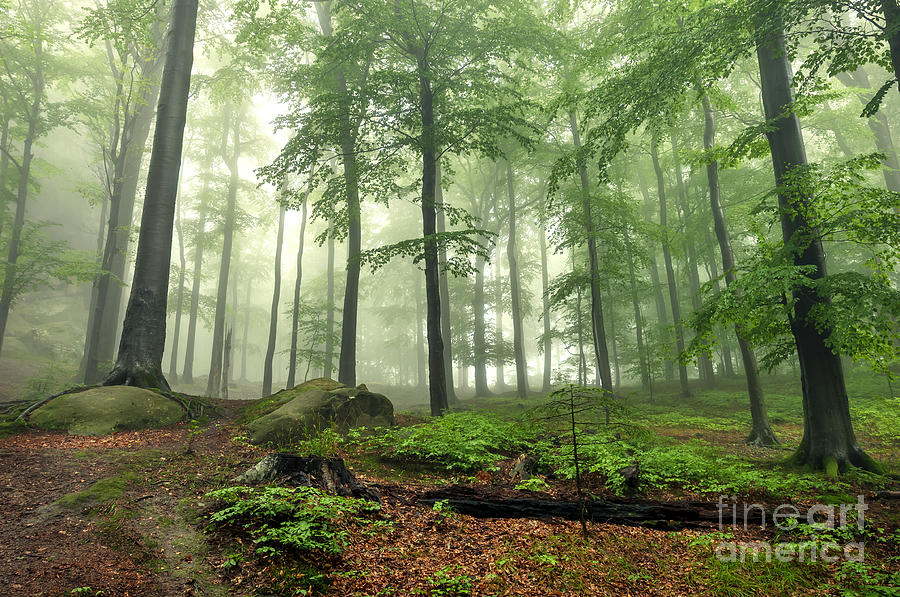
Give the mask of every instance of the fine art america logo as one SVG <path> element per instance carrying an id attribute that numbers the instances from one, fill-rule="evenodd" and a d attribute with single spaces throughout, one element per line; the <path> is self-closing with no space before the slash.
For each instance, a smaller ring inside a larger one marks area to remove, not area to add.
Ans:
<path id="1" fill-rule="evenodd" d="M 728 531 L 775 528 L 777 539 L 787 533 L 800 541 L 752 541 L 748 542 L 724 541 L 717 544 L 715 549 L 716 557 L 723 562 L 767 561 L 814 563 L 819 561 L 829 563 L 841 560 L 849 562 L 863 562 L 865 546 L 864 542 L 841 541 L 854 538 L 853 528 L 863 531 L 865 524 L 865 513 L 868 508 L 863 495 L 858 495 L 856 503 L 836 505 L 815 504 L 804 513 L 793 504 L 782 504 L 769 511 L 761 504 L 739 504 L 734 496 L 720 496 L 718 502 L 718 527 L 722 538 L 729 537 Z"/>

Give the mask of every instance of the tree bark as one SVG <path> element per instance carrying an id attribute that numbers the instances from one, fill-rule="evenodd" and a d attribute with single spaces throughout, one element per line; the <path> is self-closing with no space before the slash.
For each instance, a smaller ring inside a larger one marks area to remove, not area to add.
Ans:
<path id="1" fill-rule="evenodd" d="M 660 229 L 663 235 L 662 246 L 667 278 L 667 282 L 676 340 L 677 353 L 676 357 L 684 352 L 685 346 L 683 330 L 681 323 L 680 306 L 674 270 L 669 245 L 669 237 L 667 225 L 667 206 L 663 174 L 659 163 L 657 142 L 655 136 L 651 141 L 651 157 L 656 175 L 658 188 Z M 678 364 L 681 395 L 686 398 L 691 395 L 689 387 L 686 366 L 683 362 Z"/>
<path id="2" fill-rule="evenodd" d="M 527 397 L 528 391 L 527 363 L 525 357 L 523 323 L 521 310 L 520 285 L 516 238 L 517 232 L 516 228 L 517 210 L 514 182 L 514 173 L 511 163 L 507 161 L 508 218 L 508 225 L 507 256 L 510 274 L 511 304 L 511 313 L 513 321 L 513 341 L 517 383 L 516 388 L 517 396 L 521 398 Z"/>
<path id="3" fill-rule="evenodd" d="M 356 362 L 359 284 L 361 243 L 361 213 L 359 193 L 358 165 L 356 159 L 356 140 L 359 128 L 352 123 L 349 109 L 345 108 L 341 111 L 340 134 L 340 145 L 348 210 L 348 252 L 339 362 L 338 381 L 348 386 L 356 386 Z M 333 35 L 330 8 L 331 2 L 315 2 L 319 23 L 324 35 L 329 37 Z M 335 71 L 336 89 L 346 103 L 351 101 L 344 72 L 339 66 Z"/>
<path id="4" fill-rule="evenodd" d="M 166 310 L 175 205 L 181 161 L 183 137 L 189 93 L 198 0 L 175 0 L 173 7 L 156 124 L 132 286 L 121 337 L 116 365 L 104 385 L 128 385 L 169 390 L 161 365 L 165 342 Z"/>
<path id="5" fill-rule="evenodd" d="M 779 443 L 768 420 L 764 394 L 761 383 L 756 356 L 749 344 L 742 336 L 740 325 L 735 325 L 735 331 L 737 336 L 745 373 L 751 410 L 752 426 L 751 431 L 746 441 L 751 444 L 769 446 Z M 709 188 L 710 205 L 716 234 L 721 254 L 726 285 L 731 286 L 736 280 L 735 261 L 723 208 L 721 203 L 717 160 L 707 164 L 707 176 Z M 701 99 L 705 117 L 704 145 L 710 151 L 715 145 L 715 120 L 708 95 L 704 94 Z"/>
<path id="6" fill-rule="evenodd" d="M 604 326 L 600 283 L 599 260 L 597 250 L 595 228 L 592 213 L 592 207 L 586 161 L 579 153 L 577 163 L 581 186 L 581 191 L 583 218 L 589 258 L 592 336 L 597 369 L 599 373 L 603 389 L 612 394 L 614 387 L 610 367 L 609 353 Z M 571 109 L 569 113 L 570 127 L 576 151 L 580 151 L 581 147 L 580 133 L 575 112 Z"/>
<path id="7" fill-rule="evenodd" d="M 333 363 L 334 351 L 333 343 L 335 319 L 334 298 L 334 271 L 335 251 L 334 240 L 332 232 L 333 225 L 329 222 L 329 230 L 327 242 L 326 303 L 326 335 L 324 349 L 324 360 L 323 377 L 330 378 L 334 372 L 334 367 Z"/>
<path id="8" fill-rule="evenodd" d="M 442 244 L 439 250 L 439 273 L 441 308 L 441 321 L 442 339 L 444 343 L 444 357 L 448 404 L 454 404 L 458 402 L 458 398 L 454 389 L 450 305 L 448 278 L 446 270 L 447 257 L 445 248 Z M 442 178 L 440 160 L 437 160 L 435 189 L 436 199 L 436 226 L 438 234 L 446 232 L 446 223 L 443 205 Z"/>
<path id="9" fill-rule="evenodd" d="M 858 445 L 850 420 L 849 404 L 840 357 L 827 344 L 829 331 L 818 327 L 809 314 L 812 310 L 828 300 L 813 286 L 795 291 L 791 328 L 795 339 L 800 365 L 804 413 L 804 435 L 799 448 L 794 457 L 795 462 L 823 469 L 832 476 L 852 465 L 875 470 L 880 468 Z M 799 120 L 793 110 L 792 78 L 782 30 L 758 39 L 757 52 L 765 116 L 772 128 L 766 133 L 772 156 L 776 185 L 781 186 L 791 169 L 806 164 L 806 155 Z M 817 232 L 805 218 L 802 212 L 792 213 L 789 197 L 779 194 L 782 230 L 786 247 L 802 242 L 793 252 L 793 263 L 799 266 L 813 266 L 812 281 L 827 277 L 824 249 Z M 804 239 L 812 236 L 813 240 L 806 247 Z"/>
<path id="10" fill-rule="evenodd" d="M 885 37 L 889 44 L 892 66 L 896 80 L 900 91 L 900 6 L 896 0 L 882 0 L 882 8 L 885 20 Z"/>
<path id="11" fill-rule="evenodd" d="M 266 397 L 272 394 L 273 365 L 276 347 L 280 302 L 282 255 L 286 209 L 282 203 L 279 212 L 279 216 L 274 269 L 274 284 L 273 295 L 270 313 L 270 322 L 266 353 L 264 361 L 262 396 Z"/>
<path id="12" fill-rule="evenodd" d="M 239 185 L 240 131 L 243 118 L 243 108 L 234 109 L 230 105 L 226 109 L 226 131 L 229 126 L 232 130 L 232 152 L 230 156 L 226 154 L 225 142 L 228 134 L 223 140 L 222 155 L 230 174 L 223 234 L 223 245 L 220 264 L 210 366 L 206 395 L 212 397 L 220 397 L 222 393 L 224 344 L 226 331 L 227 297 L 234 236 L 238 183 Z"/>
<path id="13" fill-rule="evenodd" d="M 287 388 L 294 388 L 296 381 L 296 373 L 298 354 L 298 347 L 299 323 L 303 259 L 308 209 L 308 201 L 310 186 L 303 198 L 301 210 L 301 225 L 299 237 L 299 244 L 296 262 L 296 273 L 293 298 L 291 323 L 292 321 L 289 369 L 288 370 Z"/>

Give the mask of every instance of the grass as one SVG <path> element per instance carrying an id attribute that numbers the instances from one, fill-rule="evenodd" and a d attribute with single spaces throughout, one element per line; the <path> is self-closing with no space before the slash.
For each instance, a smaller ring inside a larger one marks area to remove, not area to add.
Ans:
<path id="1" fill-rule="evenodd" d="M 62 507 L 71 508 L 86 504 L 100 504 L 112 501 L 122 496 L 127 489 L 130 483 L 138 479 L 138 475 L 132 471 L 126 471 L 119 474 L 99 480 L 83 491 L 65 495 L 55 502 Z"/>

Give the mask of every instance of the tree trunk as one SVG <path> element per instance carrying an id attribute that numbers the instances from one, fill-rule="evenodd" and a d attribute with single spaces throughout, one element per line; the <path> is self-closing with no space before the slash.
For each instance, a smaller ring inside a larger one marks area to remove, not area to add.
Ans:
<path id="1" fill-rule="evenodd" d="M 691 304 L 694 311 L 698 311 L 701 307 L 700 284 L 698 269 L 698 261 L 691 223 L 692 221 L 688 198 L 684 183 L 676 136 L 672 134 L 671 139 L 678 197 L 683 219 L 683 235 L 687 256 L 687 268 L 691 299 Z M 711 358 L 707 352 L 700 355 L 698 360 L 700 375 L 707 386 L 713 386 L 715 382 L 715 376 Z"/>
<path id="2" fill-rule="evenodd" d="M 794 459 L 797 463 L 823 469 L 831 476 L 851 465 L 878 470 L 878 465 L 859 447 L 853 431 L 848 400 L 840 357 L 827 344 L 829 332 L 817 326 L 810 315 L 812 310 L 829 299 L 818 294 L 816 287 L 805 287 L 795 292 L 791 328 L 795 339 L 800 365 L 804 413 L 804 435 Z M 781 186 L 791 169 L 806 164 L 806 155 L 799 121 L 793 110 L 792 78 L 782 30 L 758 40 L 757 49 L 765 117 L 773 128 L 766 133 L 772 156 L 776 185 Z M 824 251 L 817 232 L 805 218 L 802 210 L 793 212 L 788 196 L 778 195 L 783 236 L 786 247 L 811 236 L 814 240 L 801 250 L 794 251 L 793 262 L 799 266 L 813 266 L 812 280 L 820 280 L 827 276 Z"/>
<path id="3" fill-rule="evenodd" d="M 193 367 L 194 359 L 200 295 L 200 289 L 205 239 L 205 227 L 207 215 L 207 201 L 206 197 L 209 189 L 208 178 L 201 193 L 200 204 L 194 242 L 194 256 L 191 300 L 185 358 L 182 379 L 185 384 L 193 384 Z"/>
<path id="4" fill-rule="evenodd" d="M 422 297 L 421 280 L 417 278 L 414 283 L 415 287 L 416 313 L 415 327 L 416 343 L 417 376 L 416 379 L 417 388 L 423 390 L 427 387 L 426 360 L 425 340 L 422 326 L 422 322 L 425 318 L 425 314 L 422 302 Z"/>
<path id="5" fill-rule="evenodd" d="M 523 324 L 520 300 L 520 286 L 516 238 L 516 226 L 517 210 L 514 182 L 514 173 L 511 163 L 507 161 L 508 215 L 508 227 L 507 256 L 510 274 L 511 306 L 511 313 L 513 321 L 513 341 L 517 383 L 516 388 L 517 396 L 521 398 L 527 397 L 528 391 L 527 364 L 525 357 Z"/>
<path id="6" fill-rule="evenodd" d="M 349 110 L 343 109 L 340 116 L 340 143 L 348 210 L 348 252 L 339 362 L 338 381 L 348 386 L 356 386 L 356 359 L 359 281 L 360 274 L 361 232 L 361 212 L 359 194 L 358 165 L 356 159 L 356 139 L 359 128 L 353 124 Z M 329 37 L 333 34 L 330 9 L 331 2 L 314 2 L 323 34 Z M 337 92 L 349 102 L 350 97 L 344 71 L 339 66 L 335 72 Z"/>
<path id="7" fill-rule="evenodd" d="M 900 163 L 893 142 L 890 127 L 884 111 L 880 110 L 873 116 L 867 119 L 867 123 L 874 136 L 877 151 L 885 155 L 883 172 L 886 188 L 894 192 L 900 192 Z M 839 73 L 835 76 L 846 86 L 864 89 L 871 89 L 871 84 L 867 72 L 861 67 L 852 73 Z M 865 107 L 872 98 L 872 94 L 861 94 L 858 98 Z"/>
<path id="8" fill-rule="evenodd" d="M 651 141 L 651 157 L 656 175 L 658 187 L 660 228 L 663 235 L 662 247 L 666 270 L 670 302 L 673 318 L 673 322 L 676 339 L 677 355 L 683 354 L 685 347 L 683 329 L 681 323 L 680 307 L 674 269 L 672 262 L 669 246 L 667 222 L 667 209 L 665 189 L 665 184 L 662 171 L 659 164 L 657 143 L 655 135 Z M 681 392 L 683 397 L 691 396 L 689 388 L 686 365 L 680 362 L 678 366 Z"/>
<path id="9" fill-rule="evenodd" d="M 544 358 L 543 369 L 542 392 L 549 393 L 552 388 L 552 381 L 551 377 L 552 373 L 552 347 L 550 310 L 549 297 L 549 276 L 546 233 L 546 228 L 542 226 L 539 231 L 539 241 L 541 261 L 541 266 L 543 325 L 543 354 Z"/>
<path id="10" fill-rule="evenodd" d="M 0 356 L 2 352 L 9 312 L 16 295 L 17 279 L 17 263 L 20 252 L 20 246 L 25 220 L 30 174 L 33 157 L 32 151 L 34 143 L 38 136 L 38 125 L 44 92 L 44 83 L 42 66 L 42 42 L 39 37 L 34 46 L 38 70 L 32 77 L 32 89 L 33 97 L 29 113 L 27 133 L 24 140 L 22 161 L 20 165 L 15 215 L 7 252 L 7 260 L 0 297 Z"/>
<path id="11" fill-rule="evenodd" d="M 296 381 L 296 371 L 298 355 L 298 341 L 301 291 L 303 258 L 305 241 L 305 233 L 307 224 L 308 204 L 309 191 L 311 190 L 312 180 L 311 180 L 304 196 L 301 209 L 301 225 L 299 237 L 299 244 L 296 263 L 296 273 L 292 305 L 290 358 L 288 371 L 287 388 L 294 388 Z"/>
<path id="12" fill-rule="evenodd" d="M 220 397 L 222 390 L 224 345 L 226 330 L 227 296 L 233 244 L 236 212 L 237 191 L 239 182 L 240 130 L 243 113 L 243 107 L 232 113 L 233 107 L 226 107 L 226 114 L 234 120 L 226 123 L 232 127 L 232 154 L 228 157 L 225 152 L 225 145 L 223 141 L 222 154 L 230 173 L 227 202 L 223 233 L 223 246 L 221 256 L 214 324 L 211 359 L 206 395 L 212 397 Z"/>
<path id="13" fill-rule="evenodd" d="M 642 316 L 637 288 L 632 247 L 627 228 L 624 232 L 624 239 L 626 250 L 626 257 L 628 262 L 630 283 L 636 330 L 636 336 L 642 389 L 645 391 L 649 390 L 650 382 L 649 372 L 646 352 L 644 346 L 643 336 L 644 336 Z"/>
<path id="14" fill-rule="evenodd" d="M 650 248 L 648 252 L 649 271 L 653 288 L 658 325 L 664 330 L 666 335 L 670 334 L 667 309 L 654 250 Z M 645 222 L 652 223 L 652 201 L 644 179 L 639 169 L 638 175 L 641 193 L 644 200 L 643 210 Z M 674 379 L 674 364 L 673 360 L 667 360 L 664 365 L 666 382 Z"/>
<path id="15" fill-rule="evenodd" d="M 752 425 L 751 432 L 746 441 L 755 445 L 775 445 L 779 443 L 768 420 L 764 394 L 762 388 L 756 356 L 748 342 L 743 339 L 740 326 L 736 324 L 735 331 L 737 336 L 746 378 L 751 409 Z M 709 187 L 710 208 L 713 216 L 714 226 L 721 254 L 726 285 L 731 286 L 736 280 L 735 261 L 723 208 L 721 203 L 717 161 L 713 161 L 707 164 L 707 175 Z M 704 145 L 707 150 L 712 150 L 715 145 L 715 120 L 708 95 L 704 94 L 701 98 L 705 117 Z"/>
<path id="16" fill-rule="evenodd" d="M 611 341 L 611 361 L 613 366 L 614 380 L 614 389 L 618 391 L 621 384 L 621 375 L 618 356 L 615 323 L 615 310 L 610 308 L 608 317 L 609 325 L 609 333 Z M 609 299 L 608 304 L 613 304 L 611 293 L 608 297 Z"/>
<path id="17" fill-rule="evenodd" d="M 422 185 L 422 203 L 426 296 L 428 356 L 429 362 L 429 388 L 431 412 L 432 416 L 440 416 L 448 409 L 446 368 L 443 352 L 444 348 L 441 331 L 441 304 L 439 274 L 439 247 L 435 239 L 436 229 L 436 178 L 437 164 L 433 98 L 430 81 L 427 76 L 427 65 L 421 56 L 418 63 L 419 72 L 419 88 L 422 128 L 422 160 L 423 164 Z"/>
<path id="18" fill-rule="evenodd" d="M 270 317 L 269 333 L 264 364 L 262 396 L 266 397 L 272 394 L 273 365 L 277 338 L 277 328 L 279 316 L 281 280 L 282 254 L 286 209 L 282 203 L 279 212 L 279 216 L 274 269 L 274 286 Z"/>
<path id="19" fill-rule="evenodd" d="M 329 230 L 327 242 L 327 270 L 326 274 L 327 278 L 326 303 L 326 334 L 324 350 L 324 360 L 323 377 L 331 378 L 334 372 L 334 367 L 333 363 L 334 351 L 333 343 L 335 319 L 334 298 L 334 269 L 335 253 L 334 240 L 332 232 L 333 225 L 329 222 Z"/>
<path id="20" fill-rule="evenodd" d="M 591 312 L 592 336 L 597 369 L 601 378 L 601 386 L 612 395 L 613 389 L 613 382 L 610 367 L 609 355 L 603 318 L 600 282 L 599 263 L 590 194 L 590 187 L 588 179 L 587 166 L 583 157 L 579 155 L 578 162 L 578 169 L 581 185 L 582 206 L 585 231 L 589 258 L 590 278 Z M 575 112 L 571 109 L 569 113 L 570 127 L 576 149 L 581 149 L 580 134 Z"/>
<path id="21" fill-rule="evenodd" d="M 227 400 L 229 397 L 228 391 L 229 379 L 231 374 L 233 347 L 233 328 L 229 327 L 225 336 L 224 342 L 223 353 L 222 379 L 221 392 L 221 397 Z"/>
<path id="22" fill-rule="evenodd" d="M 441 321 L 442 339 L 444 343 L 444 357 L 448 404 L 454 404 L 458 402 L 458 398 L 454 389 L 453 378 L 452 338 L 451 334 L 450 303 L 448 277 L 445 267 L 447 262 L 446 249 L 442 244 L 439 250 L 439 263 L 440 269 L 439 273 L 441 310 Z M 445 214 L 443 208 L 442 178 L 440 160 L 437 160 L 435 189 L 436 199 L 436 226 L 438 234 L 446 232 Z"/>
<path id="23" fill-rule="evenodd" d="M 165 66 L 162 77 L 161 98 L 157 111 L 157 121 L 145 196 L 140 233 L 131 292 L 126 312 L 116 365 L 104 383 L 108 385 L 129 385 L 170 390 L 162 372 L 161 363 L 165 342 L 166 310 L 175 205 L 181 161 L 183 136 L 189 93 L 198 0 L 174 0 Z"/>
<path id="24" fill-rule="evenodd" d="M 177 373 L 178 353 L 182 316 L 182 308 L 184 296 L 184 287 L 186 266 L 184 236 L 181 218 L 181 201 L 176 197 L 176 230 L 178 234 L 179 246 L 179 273 L 178 286 L 176 298 L 176 312 L 171 351 L 169 378 L 173 382 L 177 382 L 178 377 Z"/>
<path id="25" fill-rule="evenodd" d="M 503 302 L 503 290 L 499 255 L 498 253 L 494 266 L 494 281 L 495 323 L 495 370 L 496 378 L 495 387 L 501 392 L 508 389 L 505 379 L 505 357 L 503 353 L 503 313 L 504 309 Z M 499 247 L 497 251 L 499 253 Z"/>
<path id="26" fill-rule="evenodd" d="M 898 90 L 900 90 L 900 6 L 896 0 L 881 0 L 882 8 L 885 20 L 885 36 L 889 45 L 892 65 L 895 77 L 898 84 Z"/>

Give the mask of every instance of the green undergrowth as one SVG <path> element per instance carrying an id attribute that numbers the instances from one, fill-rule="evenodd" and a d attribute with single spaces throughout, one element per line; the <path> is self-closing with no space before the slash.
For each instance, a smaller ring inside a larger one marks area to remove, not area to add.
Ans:
<path id="1" fill-rule="evenodd" d="M 100 504 L 117 499 L 123 495 L 130 483 L 138 479 L 138 475 L 132 471 L 124 471 L 122 473 L 99 480 L 81 492 L 71 493 L 60 498 L 56 503 L 60 506 L 70 508 L 82 505 L 95 504 Z"/>

